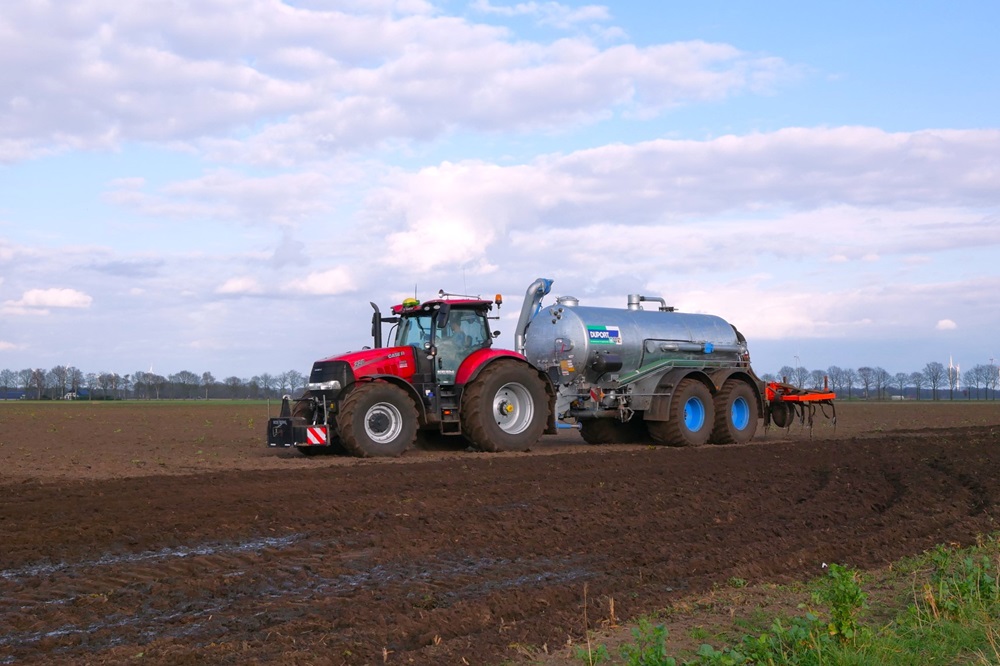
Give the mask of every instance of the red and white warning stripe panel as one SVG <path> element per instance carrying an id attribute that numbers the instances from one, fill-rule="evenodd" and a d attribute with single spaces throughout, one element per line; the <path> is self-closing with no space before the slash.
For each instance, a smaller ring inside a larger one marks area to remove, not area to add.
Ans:
<path id="1" fill-rule="evenodd" d="M 308 445 L 327 445 L 327 429 L 325 426 L 313 427 L 311 426 L 306 428 L 306 437 Z"/>

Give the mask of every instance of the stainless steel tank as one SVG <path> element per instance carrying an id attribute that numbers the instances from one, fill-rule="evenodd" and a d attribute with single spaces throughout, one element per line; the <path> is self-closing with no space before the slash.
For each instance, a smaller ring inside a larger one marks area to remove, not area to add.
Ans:
<path id="1" fill-rule="evenodd" d="M 535 366 L 548 372 L 554 381 L 561 384 L 586 383 L 601 385 L 628 378 L 629 374 L 663 361 L 674 361 L 679 365 L 704 366 L 736 364 L 746 351 L 745 343 L 730 324 L 718 316 L 675 312 L 668 308 L 657 310 L 640 310 L 639 300 L 659 300 L 629 295 L 629 309 L 580 306 L 575 298 L 562 297 L 555 304 L 540 308 L 525 329 L 524 355 Z"/>

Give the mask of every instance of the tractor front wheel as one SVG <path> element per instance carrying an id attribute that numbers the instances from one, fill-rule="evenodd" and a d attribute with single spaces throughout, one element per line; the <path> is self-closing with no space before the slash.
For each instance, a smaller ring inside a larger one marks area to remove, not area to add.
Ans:
<path id="1" fill-rule="evenodd" d="M 340 408 L 337 420 L 340 438 L 348 452 L 358 457 L 397 457 L 413 444 L 416 434 L 418 417 L 413 402 L 403 389 L 385 382 L 358 383 L 344 400 Z"/>
<path id="2" fill-rule="evenodd" d="M 464 388 L 462 403 L 462 427 L 465 435 L 475 447 L 485 451 L 508 451 L 529 449 L 539 439 L 545 429 L 548 418 L 548 401 L 544 383 L 535 370 L 519 362 L 500 361 L 493 363 L 484 369 L 476 379 Z"/>

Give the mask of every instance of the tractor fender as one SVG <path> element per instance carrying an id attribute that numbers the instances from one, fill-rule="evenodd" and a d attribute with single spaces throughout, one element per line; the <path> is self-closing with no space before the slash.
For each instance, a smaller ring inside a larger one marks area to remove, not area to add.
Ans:
<path id="1" fill-rule="evenodd" d="M 556 397 L 556 391 L 548 375 L 527 361 L 523 355 L 509 350 L 487 348 L 478 350 L 469 355 L 461 364 L 456 374 L 456 385 L 463 387 L 476 379 L 483 369 L 495 362 L 506 359 L 523 364 L 533 369 L 543 381 L 549 404 L 548 424 L 543 434 L 556 434 L 557 430 L 555 409 Z"/>
<path id="2" fill-rule="evenodd" d="M 390 383 L 403 389 L 410 398 L 414 405 L 418 413 L 418 423 L 425 424 L 427 419 L 426 408 L 423 401 L 416 388 L 406 380 L 394 375 L 368 375 L 366 376 L 357 378 L 355 382 L 349 385 L 338 397 L 338 403 L 343 400 L 357 384 L 378 381 L 382 381 Z"/>

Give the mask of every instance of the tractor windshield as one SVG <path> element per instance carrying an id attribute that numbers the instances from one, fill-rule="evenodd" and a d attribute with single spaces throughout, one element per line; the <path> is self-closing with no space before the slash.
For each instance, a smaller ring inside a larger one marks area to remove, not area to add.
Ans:
<path id="1" fill-rule="evenodd" d="M 431 336 L 432 318 L 431 314 L 422 315 L 406 316 L 403 317 L 396 334 L 395 346 L 412 346 L 420 349 L 424 349 L 424 344 L 430 341 Z"/>

